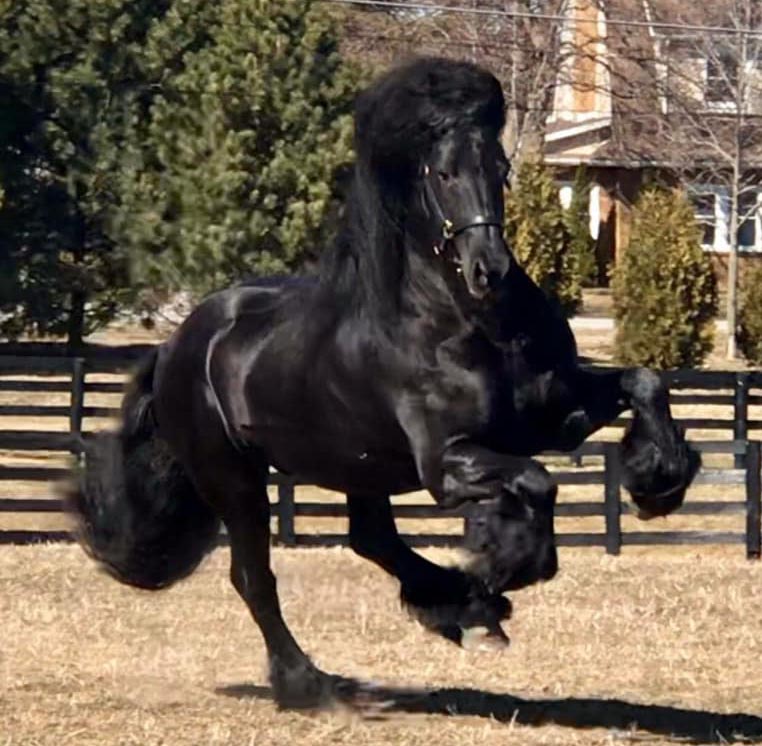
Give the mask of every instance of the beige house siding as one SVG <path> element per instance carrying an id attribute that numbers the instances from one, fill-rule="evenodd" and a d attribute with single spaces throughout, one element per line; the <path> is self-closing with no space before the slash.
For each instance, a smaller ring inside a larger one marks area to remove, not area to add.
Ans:
<path id="1" fill-rule="evenodd" d="M 570 0 L 567 11 L 569 19 L 562 29 L 562 61 L 558 84 L 554 93 L 553 118 L 572 122 L 611 114 L 610 82 L 606 66 L 602 63 L 606 55 L 606 26 L 604 12 L 591 0 Z"/>

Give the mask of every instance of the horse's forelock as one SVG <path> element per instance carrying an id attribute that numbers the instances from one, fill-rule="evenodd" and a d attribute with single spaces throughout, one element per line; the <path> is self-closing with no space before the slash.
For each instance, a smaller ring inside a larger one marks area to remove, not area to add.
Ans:
<path id="1" fill-rule="evenodd" d="M 447 131 L 477 127 L 493 130 L 496 136 L 503 126 L 505 102 L 500 84 L 492 74 L 470 63 L 436 58 L 424 58 L 392 70 L 378 80 L 357 99 L 355 139 L 357 155 L 376 171 L 395 173 L 398 178 L 408 177 L 420 160 Z"/>

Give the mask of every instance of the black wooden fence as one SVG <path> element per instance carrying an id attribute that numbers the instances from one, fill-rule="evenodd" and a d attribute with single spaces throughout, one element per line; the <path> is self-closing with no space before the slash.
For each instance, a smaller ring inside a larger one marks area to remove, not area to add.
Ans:
<path id="1" fill-rule="evenodd" d="M 596 533 L 562 533 L 557 536 L 559 546 L 600 546 L 612 554 L 618 554 L 623 546 L 663 544 L 744 544 L 748 557 L 760 557 L 761 469 L 760 443 L 749 438 L 752 432 L 762 430 L 762 420 L 750 418 L 750 406 L 762 405 L 762 373 L 681 371 L 668 375 L 674 404 L 732 406 L 732 418 L 694 417 L 682 420 L 686 428 L 714 433 L 725 432 L 730 439 L 693 442 L 705 454 L 728 454 L 733 456 L 733 468 L 703 469 L 695 482 L 721 488 L 736 485 L 745 487 L 745 500 L 688 500 L 679 512 L 684 515 L 746 514 L 745 531 L 623 531 L 621 517 L 633 511 L 630 505 L 622 500 L 621 476 L 617 444 L 610 442 L 587 442 L 574 456 L 590 465 L 586 469 L 559 468 L 557 458 L 553 471 L 560 485 L 601 485 L 601 500 L 558 503 L 557 517 L 604 517 L 604 531 Z M 66 394 L 68 404 L 0 404 L 0 415 L 28 418 L 68 417 L 67 431 L 0 430 L 0 449 L 9 455 L 0 458 L 0 482 L 10 481 L 54 483 L 66 476 L 66 468 L 46 465 L 21 465 L 14 462 L 14 454 L 24 452 L 78 453 L 87 434 L 82 427 L 86 418 L 115 416 L 119 407 L 88 406 L 88 394 L 119 394 L 123 388 L 120 381 L 91 380 L 96 374 L 125 372 L 130 366 L 125 360 L 97 361 L 74 358 L 0 357 L 0 392 Z M 277 521 L 273 541 L 286 546 L 326 546 L 347 544 L 347 533 L 297 532 L 297 517 L 346 518 L 345 504 L 297 500 L 296 481 L 275 472 L 270 479 L 277 493 L 272 512 Z M 17 494 L 0 499 L 0 513 L 51 513 L 62 511 L 61 501 L 54 497 L 33 497 Z M 68 531 L 0 530 L 0 544 L 72 540 Z M 458 511 L 446 513 L 430 502 L 426 504 L 396 503 L 393 510 L 397 518 L 431 519 L 460 516 Z M 458 535 L 432 532 L 407 534 L 403 537 L 413 546 L 447 546 L 459 543 Z"/>

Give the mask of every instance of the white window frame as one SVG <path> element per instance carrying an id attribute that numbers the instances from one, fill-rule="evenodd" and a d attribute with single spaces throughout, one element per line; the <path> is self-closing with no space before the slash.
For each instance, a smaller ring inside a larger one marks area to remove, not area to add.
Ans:
<path id="1" fill-rule="evenodd" d="M 589 219 L 589 232 L 592 239 L 597 240 L 600 233 L 601 217 L 600 202 L 601 186 L 595 183 L 590 183 L 588 211 Z M 573 197 L 573 191 L 574 181 L 568 180 L 557 180 L 559 202 L 563 210 L 568 210 L 571 205 Z"/>
<path id="2" fill-rule="evenodd" d="M 706 110 L 720 112 L 734 112 L 736 103 L 732 96 L 725 98 L 708 98 L 709 88 L 709 72 L 710 66 L 716 62 L 708 57 L 703 57 L 702 82 L 703 80 L 702 93 L 703 102 Z"/>
<path id="3" fill-rule="evenodd" d="M 709 82 L 709 69 L 712 62 L 707 55 L 700 57 L 702 64 L 701 79 L 702 85 L 701 96 L 705 110 L 710 112 L 727 113 L 735 113 L 740 106 L 746 114 L 752 112 L 754 104 L 752 96 L 747 96 L 745 100 L 738 102 L 734 97 L 720 98 L 713 100 L 707 97 Z M 757 60 L 750 58 L 744 62 L 742 74 L 746 80 L 758 73 L 759 64 Z M 735 82 L 736 87 L 742 84 L 740 80 Z"/>
<path id="4" fill-rule="evenodd" d="M 712 194 L 715 198 L 715 227 L 714 244 L 701 243 L 704 250 L 716 253 L 728 253 L 730 248 L 729 235 L 729 228 L 731 208 L 731 202 L 729 191 L 726 187 L 704 184 L 692 184 L 688 190 L 691 196 Z M 739 246 L 739 252 L 751 253 L 762 252 L 762 190 L 758 190 L 755 195 L 758 208 L 754 217 L 755 225 L 755 242 L 753 246 Z"/>

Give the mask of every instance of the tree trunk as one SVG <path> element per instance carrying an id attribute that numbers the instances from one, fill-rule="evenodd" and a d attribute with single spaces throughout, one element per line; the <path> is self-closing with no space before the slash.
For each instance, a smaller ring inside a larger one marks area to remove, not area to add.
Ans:
<path id="1" fill-rule="evenodd" d="M 737 41 L 739 53 L 737 61 L 737 79 L 735 92 L 734 131 L 734 144 L 731 191 L 731 210 L 729 232 L 728 284 L 727 289 L 727 343 L 726 356 L 728 360 L 736 360 L 737 354 L 738 275 L 739 225 L 740 200 L 744 167 L 743 159 L 744 151 L 743 135 L 745 122 L 745 106 L 747 102 L 747 77 L 746 73 L 747 47 L 747 35 L 742 31 L 737 34 Z"/>
<path id="2" fill-rule="evenodd" d="M 85 311 L 86 295 L 84 291 L 80 290 L 74 290 L 71 294 L 71 303 L 67 327 L 67 346 L 70 352 L 76 352 L 82 349 L 83 343 L 85 320 Z"/>
<path id="3" fill-rule="evenodd" d="M 727 342 L 726 355 L 728 360 L 734 360 L 737 355 L 737 342 L 736 337 L 737 319 L 738 267 L 738 197 L 737 182 L 735 182 L 732 191 L 730 224 L 729 228 L 730 239 L 728 265 L 726 317 L 727 321 Z"/>

